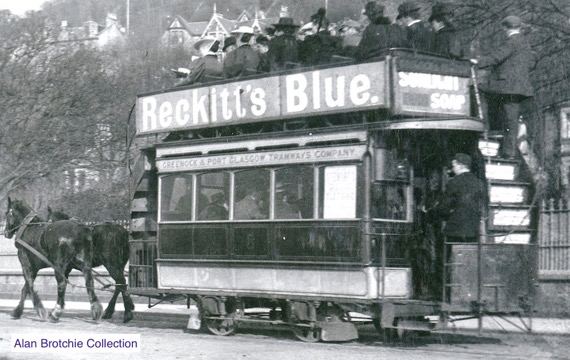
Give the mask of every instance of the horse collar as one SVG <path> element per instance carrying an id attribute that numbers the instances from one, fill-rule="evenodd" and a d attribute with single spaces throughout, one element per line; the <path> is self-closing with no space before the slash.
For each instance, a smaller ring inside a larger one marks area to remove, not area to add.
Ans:
<path id="1" fill-rule="evenodd" d="M 34 211 L 31 211 L 24 219 L 21 224 L 15 237 L 21 239 L 21 237 L 26 228 L 37 215 Z"/>

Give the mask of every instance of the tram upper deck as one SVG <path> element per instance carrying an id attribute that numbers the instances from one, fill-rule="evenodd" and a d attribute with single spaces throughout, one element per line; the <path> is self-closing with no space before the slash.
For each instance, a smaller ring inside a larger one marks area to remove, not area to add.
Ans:
<path id="1" fill-rule="evenodd" d="M 339 58 L 337 62 L 318 67 L 298 68 L 280 72 L 257 74 L 246 77 L 214 81 L 139 95 L 136 106 L 137 135 L 237 126 L 255 123 L 267 123 L 280 121 L 303 120 L 321 125 L 320 120 L 324 119 L 337 118 L 339 124 L 352 123 L 356 120 L 371 124 L 391 119 L 393 129 L 443 129 L 483 131 L 485 125 L 478 119 L 470 116 L 470 66 L 468 62 L 453 60 L 407 50 L 389 50 L 384 56 L 361 62 L 346 58 Z"/>

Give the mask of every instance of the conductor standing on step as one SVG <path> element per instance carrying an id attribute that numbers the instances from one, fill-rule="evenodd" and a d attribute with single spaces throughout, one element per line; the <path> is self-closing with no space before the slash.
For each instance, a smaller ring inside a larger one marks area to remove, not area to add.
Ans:
<path id="1" fill-rule="evenodd" d="M 449 180 L 443 203 L 439 207 L 435 209 L 443 218 L 446 222 L 444 233 L 448 242 L 477 242 L 480 234 L 480 221 L 482 214 L 482 208 L 485 204 L 486 198 L 482 181 L 477 178 L 470 170 L 472 161 L 469 155 L 462 153 L 458 153 L 454 157 L 451 163 L 453 172 L 455 176 Z"/>
<path id="2" fill-rule="evenodd" d="M 501 24 L 506 36 L 504 42 L 493 50 L 477 59 L 470 60 L 481 69 L 490 68 L 490 73 L 487 86 L 482 85 L 481 89 L 488 104 L 488 117 L 491 130 L 502 130 L 503 137 L 502 156 L 513 160 L 516 156 L 517 144 L 518 120 L 522 101 L 532 96 L 534 92 L 530 80 L 530 69 L 534 57 L 530 46 L 521 33 L 521 27 L 522 23 L 519 17 L 511 15 L 503 19 Z"/>

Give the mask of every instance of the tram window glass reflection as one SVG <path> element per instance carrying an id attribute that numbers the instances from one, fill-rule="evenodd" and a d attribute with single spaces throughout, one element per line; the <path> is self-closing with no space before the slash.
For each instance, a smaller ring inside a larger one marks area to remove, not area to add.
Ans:
<path id="1" fill-rule="evenodd" d="M 408 206 L 408 190 L 410 186 L 411 173 L 411 167 L 406 159 L 398 155 L 397 150 L 377 149 L 375 160 L 375 181 L 372 187 L 372 217 L 376 218 L 394 220 L 407 220 Z"/>
<path id="2" fill-rule="evenodd" d="M 270 174 L 268 170 L 264 169 L 255 169 L 236 172 L 235 175 L 234 207 L 234 219 L 239 220 L 251 220 L 268 219 L 269 208 L 267 195 L 269 190 Z"/>
<path id="3" fill-rule="evenodd" d="M 188 221 L 192 219 L 193 207 L 193 183 L 191 175 L 169 175 L 161 177 L 160 193 L 160 217 L 161 221 Z"/>
<path id="4" fill-rule="evenodd" d="M 320 201 L 319 206 L 319 217 L 325 219 L 352 219 L 357 217 L 358 179 L 357 174 L 358 170 L 358 166 L 354 165 L 348 165 L 344 166 L 330 166 L 319 168 L 319 197 Z"/>
<path id="5" fill-rule="evenodd" d="M 395 220 L 406 220 L 407 216 L 407 190 L 408 186 L 406 183 L 390 182 L 382 182 L 374 183 L 372 191 L 372 214 L 373 218 L 377 218 Z"/>
<path id="6" fill-rule="evenodd" d="M 228 220 L 229 218 L 228 206 L 229 197 L 230 175 L 226 172 L 213 172 L 201 174 L 196 176 L 197 190 L 197 202 L 196 206 L 197 210 L 197 220 Z"/>
<path id="7" fill-rule="evenodd" d="M 314 171 L 313 167 L 303 166 L 289 167 L 275 170 L 275 191 L 274 214 L 275 219 L 288 219 L 313 218 Z"/>

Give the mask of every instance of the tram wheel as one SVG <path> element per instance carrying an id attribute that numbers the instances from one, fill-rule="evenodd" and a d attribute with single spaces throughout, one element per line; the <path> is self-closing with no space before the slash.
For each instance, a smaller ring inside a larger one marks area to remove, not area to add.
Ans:
<path id="1" fill-rule="evenodd" d="M 321 330 L 317 328 L 312 328 L 304 326 L 300 326 L 293 324 L 292 328 L 295 335 L 298 339 L 305 342 L 312 343 L 319 342 L 321 339 Z"/>
<path id="2" fill-rule="evenodd" d="M 236 330 L 237 327 L 235 321 L 231 318 L 221 318 L 217 319 L 209 316 L 209 314 L 205 314 L 203 321 L 205 325 L 209 332 L 215 335 L 226 336 L 233 334 Z"/>
<path id="3" fill-rule="evenodd" d="M 379 318 L 373 318 L 373 324 L 379 334 L 383 342 L 391 343 L 399 340 L 403 340 L 407 334 L 407 331 L 401 328 L 385 328 L 381 327 Z M 398 319 L 395 320 L 395 326 L 399 325 L 398 324 Z"/>

